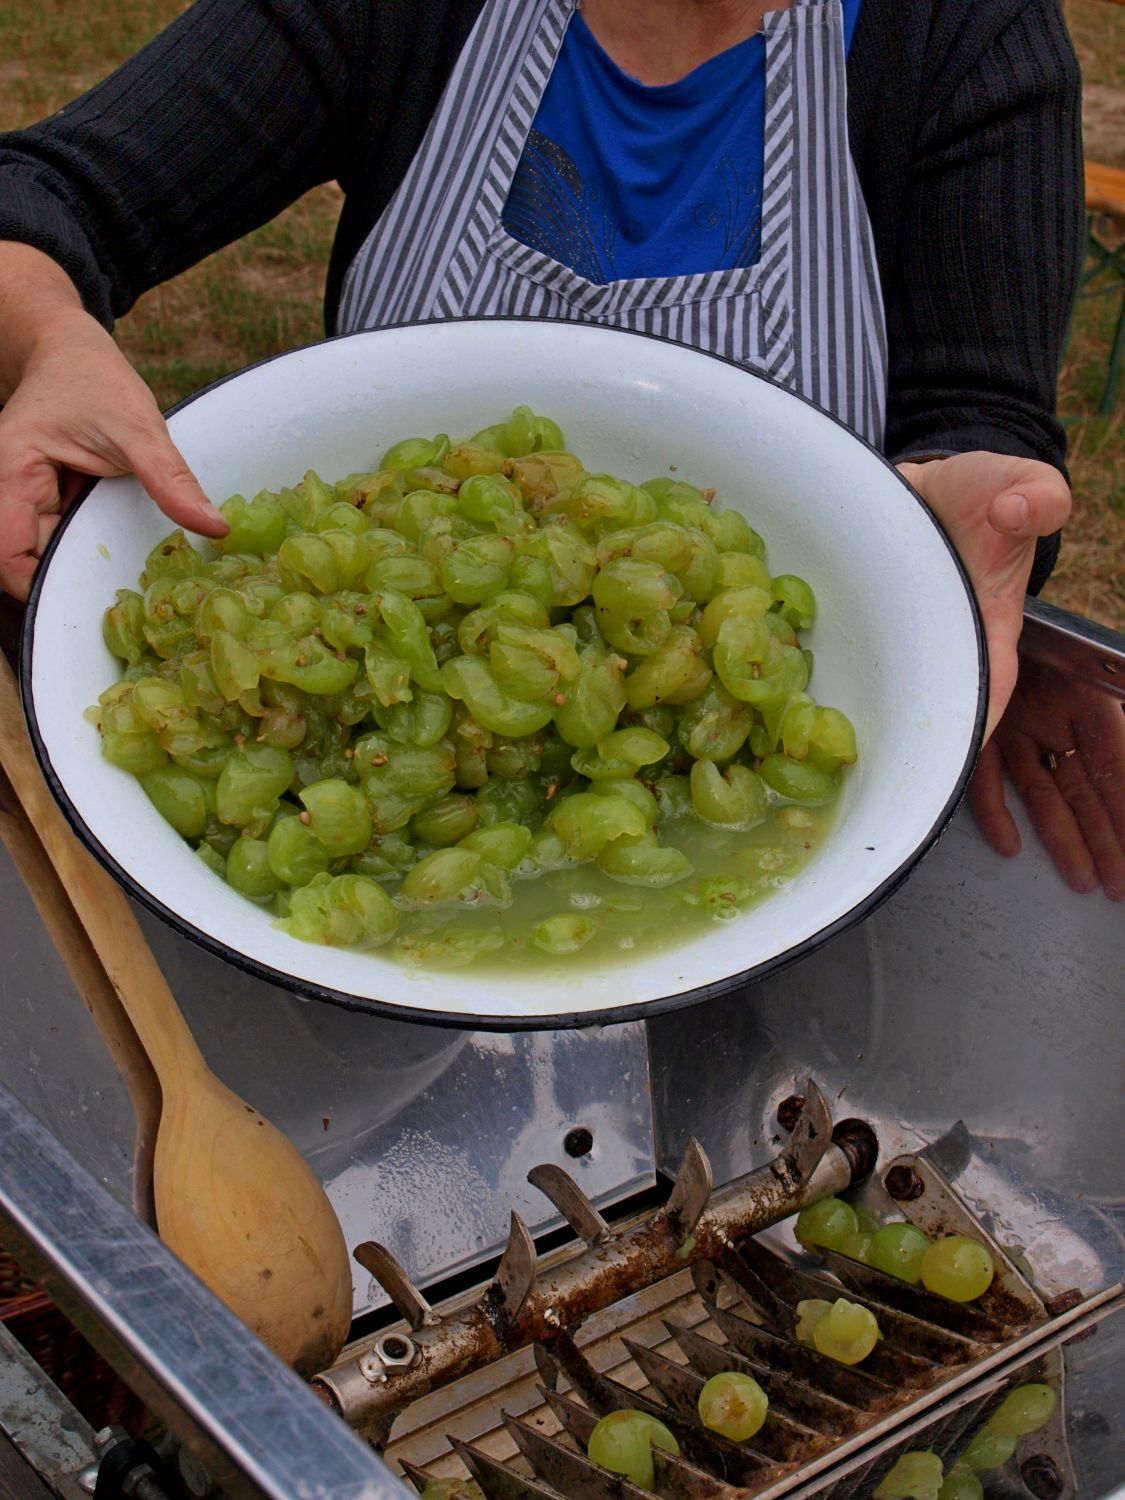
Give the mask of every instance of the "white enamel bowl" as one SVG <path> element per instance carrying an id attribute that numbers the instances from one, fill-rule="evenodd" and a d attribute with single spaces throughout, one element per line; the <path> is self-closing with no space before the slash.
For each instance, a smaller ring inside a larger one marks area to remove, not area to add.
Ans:
<path id="1" fill-rule="evenodd" d="M 639 480 L 672 471 L 744 511 L 767 541 L 772 569 L 804 575 L 815 587 L 821 616 L 805 641 L 815 653 L 814 695 L 846 712 L 858 729 L 859 761 L 845 778 L 840 814 L 827 844 L 789 887 L 757 908 L 674 951 L 507 975 L 408 970 L 385 957 L 309 946 L 274 929 L 270 914 L 228 890 L 162 820 L 134 780 L 99 757 L 97 732 L 82 715 L 118 673 L 100 635 L 100 617 L 118 587 L 135 586 L 147 552 L 170 527 L 134 479 L 101 480 L 66 520 L 38 576 L 24 636 L 23 694 L 37 752 L 56 795 L 79 835 L 134 896 L 204 947 L 293 991 L 387 1014 L 443 1023 L 509 1029 L 622 1020 L 687 1003 L 782 966 L 866 914 L 900 882 L 935 839 L 962 795 L 980 740 L 987 677 L 975 605 L 959 564 L 933 517 L 888 463 L 832 419 L 801 399 L 725 361 L 643 335 L 572 323 L 487 320 L 427 324 L 342 337 L 272 359 L 201 392 L 170 415 L 172 436 L 213 499 L 292 484 L 310 467 L 329 479 L 374 467 L 387 445 L 403 436 L 474 432 L 524 402 L 554 418 L 589 468 Z"/>

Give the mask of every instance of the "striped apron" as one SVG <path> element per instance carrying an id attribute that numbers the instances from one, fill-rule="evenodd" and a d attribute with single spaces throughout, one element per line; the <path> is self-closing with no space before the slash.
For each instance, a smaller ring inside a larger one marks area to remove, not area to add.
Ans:
<path id="1" fill-rule="evenodd" d="M 807 396 L 879 448 L 883 434 L 886 378 L 885 324 L 872 231 L 848 148 L 843 11 L 838 0 L 794 0 L 791 10 L 767 13 L 762 24 L 766 53 L 766 104 L 761 256 L 754 266 L 670 277 L 632 278 L 599 285 L 513 238 L 501 224 L 505 199 L 577 0 L 486 0 L 410 169 L 348 269 L 341 300 L 340 331 L 391 326 L 417 320 L 480 316 L 519 316 L 590 321 L 668 337 L 746 365 Z"/>

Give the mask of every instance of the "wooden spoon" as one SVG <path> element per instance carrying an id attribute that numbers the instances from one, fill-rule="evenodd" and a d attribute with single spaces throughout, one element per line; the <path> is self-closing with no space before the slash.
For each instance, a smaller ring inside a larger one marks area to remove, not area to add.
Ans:
<path id="1" fill-rule="evenodd" d="M 53 866 L 23 806 L 0 767 L 0 839 L 21 878 L 56 949 L 65 964 L 78 995 L 83 999 L 127 1088 L 133 1108 L 135 1124 L 132 1177 L 132 1205 L 137 1217 L 154 1229 L 156 1224 L 153 1196 L 153 1161 L 161 1111 L 161 1094 L 158 1079 Z"/>
<path id="2" fill-rule="evenodd" d="M 159 1236 L 267 1345 L 305 1376 L 330 1366 L 347 1339 L 352 1301 L 350 1262 L 340 1225 L 317 1177 L 291 1141 L 215 1078 L 199 1051 L 120 887 L 76 840 L 42 778 L 26 734 L 18 690 L 7 661 L 0 654 L 0 763 L 27 813 L 160 1082 L 162 1106 L 154 1154 L 154 1201 Z M 86 996 L 100 1022 L 92 992 Z"/>

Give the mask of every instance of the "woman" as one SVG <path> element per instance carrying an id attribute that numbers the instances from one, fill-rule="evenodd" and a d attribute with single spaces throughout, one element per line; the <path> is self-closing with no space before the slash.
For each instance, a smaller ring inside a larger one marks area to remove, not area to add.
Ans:
<path id="1" fill-rule="evenodd" d="M 581 0 L 471 0 L 199 0 L 167 32 L 84 99 L 32 130 L 0 140 L 0 523 L 0 585 L 22 595 L 77 474 L 135 473 L 170 519 L 208 536 L 225 527 L 171 443 L 150 396 L 104 331 L 146 289 L 269 218 L 314 183 L 336 178 L 347 194 L 326 292 L 330 332 L 438 316 L 515 314 L 602 320 L 682 339 L 759 368 L 824 405 L 889 454 L 942 519 L 977 584 L 991 657 L 990 733 L 1012 690 L 1025 589 L 1042 585 L 1058 543 L 1051 539 L 1070 509 L 1053 380 L 1078 265 L 1080 237 L 1079 76 L 1056 0 L 753 0 Z"/>

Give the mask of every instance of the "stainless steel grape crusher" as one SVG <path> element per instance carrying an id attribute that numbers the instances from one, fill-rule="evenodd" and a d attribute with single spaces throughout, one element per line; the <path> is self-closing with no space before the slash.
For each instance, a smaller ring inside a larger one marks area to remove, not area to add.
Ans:
<path id="1" fill-rule="evenodd" d="M 270 1500 L 406 1500 L 432 1478 L 472 1478 L 490 1500 L 646 1500 L 647 1493 L 589 1463 L 584 1445 L 597 1416 L 626 1405 L 658 1413 L 679 1439 L 680 1457 L 656 1453 L 656 1493 L 668 1500 L 870 1495 L 901 1452 L 925 1448 L 954 1461 L 1009 1389 L 1029 1381 L 1048 1383 L 1059 1397 L 1051 1419 L 980 1479 L 989 1500 L 1089 1500 L 1125 1491 L 1125 926 L 1120 905 L 1069 892 L 1030 832 L 1017 861 L 994 856 L 963 811 L 909 881 L 874 915 L 790 969 L 748 988 L 647 1022 L 560 1032 L 471 1033 L 427 1028 L 300 1002 L 218 962 L 144 916 L 145 933 L 215 1071 L 299 1144 L 327 1188 L 356 1261 L 355 1321 L 344 1353 L 307 1386 L 262 1347 L 130 1211 L 134 1123 L 128 1096 L 14 868 L 0 855 L 5 944 L 0 1092 L 0 1241 L 137 1396 L 135 1421 L 95 1427 L 0 1323 L 0 1498 L 266 1497 Z M 791 1218 L 805 1203 L 842 1191 L 877 1214 L 986 1240 L 998 1265 L 995 1283 L 979 1302 L 960 1309 L 832 1253 L 811 1258 L 794 1243 Z M 1125 700 L 1125 639 L 1045 606 L 1031 606 L 1022 649 L 1043 667 Z M 795 1343 L 795 1302 L 842 1291 L 876 1310 L 884 1340 L 860 1367 L 843 1367 Z M 694 1413 L 702 1381 L 723 1368 L 755 1374 L 771 1397 L 767 1425 L 742 1445 L 707 1431 Z"/>

